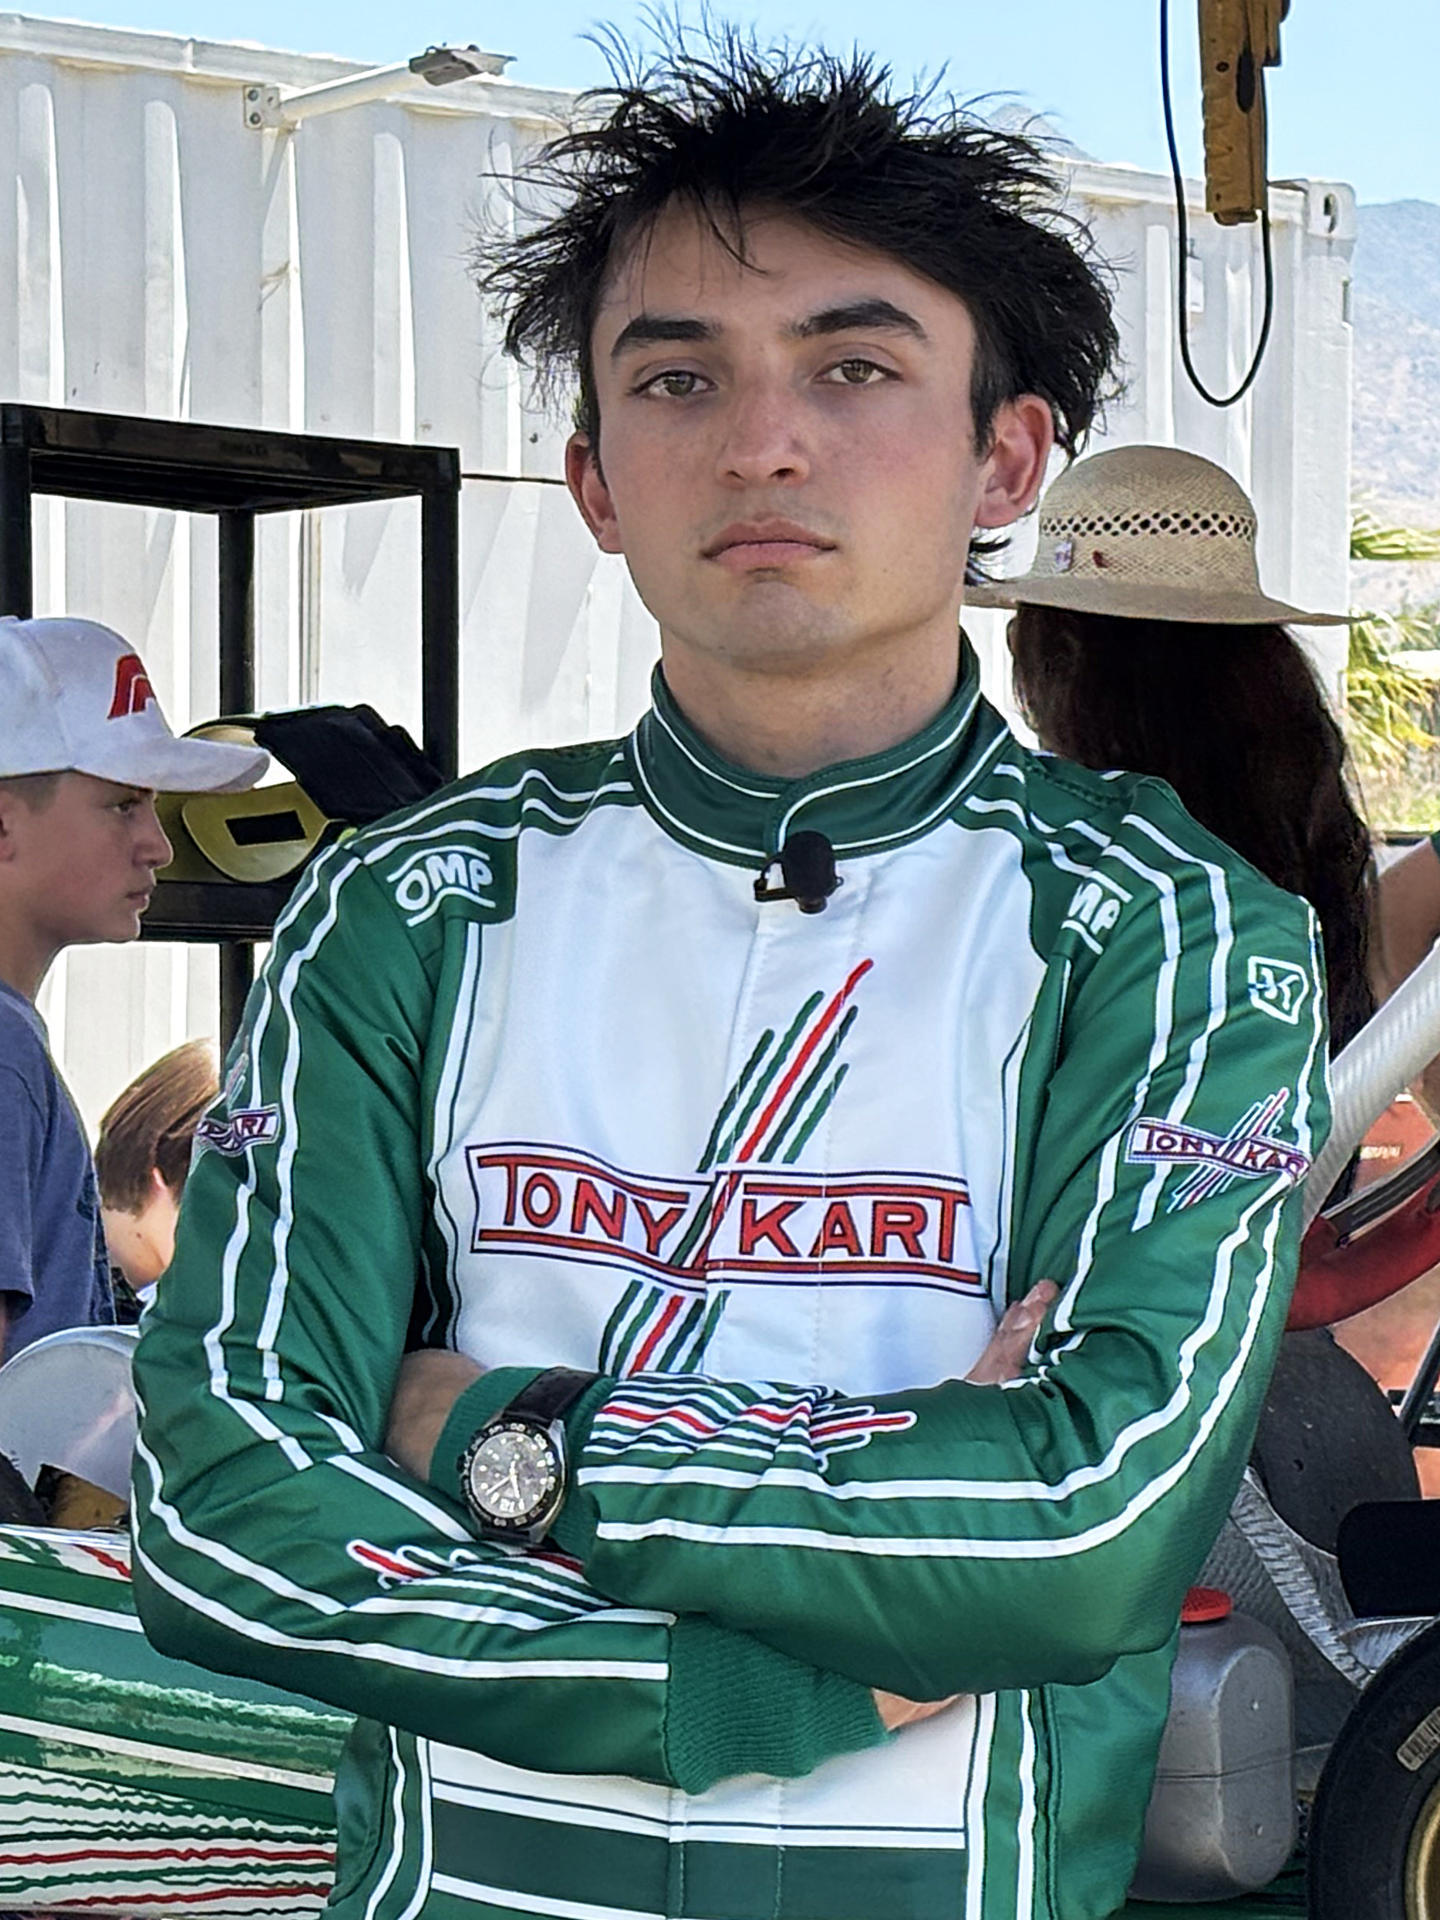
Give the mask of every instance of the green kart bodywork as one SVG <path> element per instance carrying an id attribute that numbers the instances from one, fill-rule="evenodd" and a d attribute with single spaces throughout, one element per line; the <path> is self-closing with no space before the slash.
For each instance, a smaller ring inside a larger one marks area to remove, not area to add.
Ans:
<path id="1" fill-rule="evenodd" d="M 332 1777 L 350 1717 L 249 1680 L 218 1676 L 161 1655 L 150 1646 L 135 1614 L 126 1534 L 0 1527 L 0 1908 L 39 1913 L 250 1920 L 322 1910 L 333 1875 Z"/>
<path id="2" fill-rule="evenodd" d="M 0 1527 L 0 1910 L 48 1915 L 106 1915 L 127 1920 L 252 1920 L 321 1912 L 334 1873 L 333 1775 L 350 1717 L 319 1703 L 164 1657 L 148 1645 L 133 1607 L 128 1539 L 123 1533 Z M 1231 1920 L 1305 1910 L 1299 1874 L 1291 1874 L 1259 1896 L 1203 1909 Z M 1198 1910 L 1135 1905 L 1126 1914 L 1187 1920 Z"/>

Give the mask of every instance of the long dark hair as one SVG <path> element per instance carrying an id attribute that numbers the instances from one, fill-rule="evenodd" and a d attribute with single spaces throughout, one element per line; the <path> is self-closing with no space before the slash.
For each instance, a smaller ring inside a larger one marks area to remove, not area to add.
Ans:
<path id="1" fill-rule="evenodd" d="M 1191 814 L 1277 885 L 1308 900 L 1318 914 L 1327 969 L 1332 1048 L 1343 1046 L 1373 1012 L 1374 1002 L 1367 975 L 1372 864 L 1369 835 L 1347 789 L 1345 741 L 1304 652 L 1285 628 L 1275 625 L 1237 626 L 1139 620 L 1023 605 L 1010 625 L 1015 691 L 1020 707 L 1045 746 L 1092 769 L 1122 768 L 1162 777 L 1172 785 Z"/>

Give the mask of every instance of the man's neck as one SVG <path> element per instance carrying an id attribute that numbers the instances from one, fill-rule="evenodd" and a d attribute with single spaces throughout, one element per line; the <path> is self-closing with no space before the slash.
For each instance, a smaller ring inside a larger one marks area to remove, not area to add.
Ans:
<path id="1" fill-rule="evenodd" d="M 6 925 L 0 919 L 0 981 L 33 1004 L 57 950 L 36 939 L 30 930 Z"/>
<path id="2" fill-rule="evenodd" d="M 954 696 L 958 674 L 958 642 L 920 659 L 881 659 L 864 668 L 849 663 L 839 670 L 788 673 L 747 669 L 672 645 L 662 650 L 666 683 L 679 708 L 709 746 L 732 765 L 781 778 L 802 778 L 825 767 L 886 752 L 925 728 Z"/>

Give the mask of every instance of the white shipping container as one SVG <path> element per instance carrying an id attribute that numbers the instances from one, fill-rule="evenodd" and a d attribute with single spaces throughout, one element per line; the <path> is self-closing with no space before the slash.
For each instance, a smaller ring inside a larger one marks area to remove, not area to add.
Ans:
<path id="1" fill-rule="evenodd" d="M 372 101 L 276 130 L 247 124 L 247 90 L 277 88 L 281 97 L 359 72 L 354 62 L 0 14 L 0 151 L 10 158 L 15 188 L 0 199 L 0 399 L 252 426 L 459 446 L 464 470 L 503 478 L 466 481 L 461 519 L 462 768 L 517 746 L 612 734 L 627 729 L 644 706 L 656 634 L 619 561 L 597 554 L 558 481 L 565 425 L 534 407 L 466 270 L 477 213 L 569 107 L 570 96 L 487 77 Z M 1116 271 L 1128 385 L 1104 427 L 1108 442 L 1169 441 L 1220 460 L 1254 495 L 1261 513 L 1261 565 L 1269 591 L 1326 608 L 1346 603 L 1350 331 L 1346 311 L 1355 206 L 1346 186 L 1290 182 L 1273 193 L 1277 307 L 1267 362 L 1251 395 L 1226 413 L 1208 408 L 1185 383 L 1176 345 L 1175 212 L 1168 178 L 1082 161 L 1071 166 L 1071 192 Z M 263 706 L 366 698 L 419 735 L 418 506 L 402 502 L 261 520 L 257 548 L 258 701 Z M 216 712 L 216 528 L 206 518 L 37 497 L 35 612 L 86 615 L 118 627 L 138 645 L 177 729 Z M 90 1123 L 139 1067 L 184 1037 L 216 1030 L 215 963 L 210 949 L 153 945 L 73 951 L 57 963 L 40 998 L 59 1060 Z M 1191 323 L 1196 363 L 1212 387 L 1233 384 L 1247 364 L 1261 309 L 1257 232 L 1195 217 Z M 971 621 L 992 697 L 1007 698 L 1002 622 L 992 614 Z M 1344 639 L 1317 640 L 1332 673 Z M 1015 84 L 1024 86 L 1024 42 L 1017 34 Z M 1015 540 L 1015 566 L 1034 543 L 1028 528 Z"/>

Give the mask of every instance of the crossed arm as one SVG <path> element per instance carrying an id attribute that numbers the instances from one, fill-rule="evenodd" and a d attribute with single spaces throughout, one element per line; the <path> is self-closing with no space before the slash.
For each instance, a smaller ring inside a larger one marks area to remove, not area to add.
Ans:
<path id="1" fill-rule="evenodd" d="M 437 1445 L 463 1394 L 481 1378 L 483 1370 L 465 1355 L 450 1350 L 430 1349 L 410 1353 L 403 1362 L 389 1416 L 385 1440 L 385 1454 L 421 1482 L 430 1478 Z M 1052 1281 L 1041 1281 L 1020 1301 L 1008 1307 L 983 1354 L 964 1378 L 974 1384 L 996 1384 L 1020 1378 L 1046 1312 L 1060 1291 Z M 929 1717 L 950 1704 L 955 1695 L 919 1702 L 879 1688 L 871 1690 L 881 1722 L 888 1732 Z"/>
<path id="2" fill-rule="evenodd" d="M 278 1139 L 235 1154 L 207 1152 L 191 1175 L 176 1262 L 142 1339 L 135 1372 L 146 1415 L 138 1454 L 136 1593 L 147 1629 L 165 1651 L 260 1678 L 523 1767 L 629 1775 L 693 1789 L 744 1770 L 790 1775 L 882 1737 L 872 1690 L 930 1702 L 964 1691 L 1096 1678 L 1122 1653 L 1161 1646 L 1238 1477 L 1292 1274 L 1297 1221 L 1288 1177 L 1223 1182 L 1196 1206 L 1170 1207 L 1181 1176 L 1131 1161 L 1125 1144 L 1139 1115 L 1177 1115 L 1219 1140 L 1257 1096 L 1278 1090 L 1307 1152 L 1324 1132 L 1323 1034 L 1244 1010 L 1247 950 L 1310 966 L 1310 1009 L 1318 992 L 1304 921 L 1234 908 L 1224 1000 L 1213 942 L 1178 943 L 1162 1033 L 1134 1017 L 1157 1002 L 1155 939 L 1112 935 L 1045 1083 L 1052 1117 L 1022 1148 L 1011 1275 L 1053 1274 L 1061 1286 L 1014 1386 L 956 1381 L 875 1401 L 887 1427 L 859 1452 L 828 1453 L 815 1408 L 845 1418 L 847 1402 L 754 1383 L 654 1380 L 643 1432 L 598 1402 L 576 1437 L 581 1481 L 560 1533 L 568 1557 L 518 1556 L 476 1540 L 437 1450 L 430 1487 L 385 1454 L 385 1424 L 410 1330 L 411 1276 L 436 1257 L 419 1138 L 433 992 L 425 967 L 396 950 L 388 903 L 344 846 L 312 869 L 271 955 L 241 1054 L 236 1107 L 279 1114 Z M 784 1432 L 753 1466 L 754 1409 L 788 1394 Z M 505 1404 L 528 1376 L 502 1368 L 463 1390 Z M 704 1442 L 676 1445 L 693 1395 L 707 1395 Z"/>

